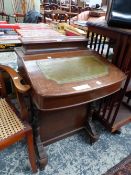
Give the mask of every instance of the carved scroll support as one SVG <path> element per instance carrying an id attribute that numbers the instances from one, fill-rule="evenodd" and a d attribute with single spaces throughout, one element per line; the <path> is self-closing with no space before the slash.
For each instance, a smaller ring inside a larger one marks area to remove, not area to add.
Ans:
<path id="1" fill-rule="evenodd" d="M 94 124 L 92 121 L 93 113 L 94 115 L 95 106 L 95 102 L 90 103 L 88 104 L 87 113 L 87 118 L 86 127 L 85 128 L 90 138 L 90 140 L 91 144 L 92 144 L 98 140 L 99 136 L 96 131 Z"/>
<path id="2" fill-rule="evenodd" d="M 48 162 L 48 158 L 44 147 L 41 141 L 39 131 L 40 127 L 39 129 L 39 112 L 34 105 L 30 105 L 32 106 L 32 112 L 33 116 L 32 123 L 34 133 L 35 141 L 34 139 L 35 145 L 36 153 L 38 165 L 41 170 L 44 169 Z"/>

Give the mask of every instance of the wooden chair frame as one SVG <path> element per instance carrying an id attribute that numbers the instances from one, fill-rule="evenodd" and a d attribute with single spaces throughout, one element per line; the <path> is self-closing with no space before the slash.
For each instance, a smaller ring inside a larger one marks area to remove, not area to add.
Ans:
<path id="1" fill-rule="evenodd" d="M 102 99 L 99 104 L 99 108 L 97 112 L 97 116 L 100 120 L 105 126 L 107 128 L 112 132 L 116 132 L 119 128 L 125 124 L 130 122 L 131 121 L 131 117 L 130 117 L 126 119 L 126 118 L 116 123 L 114 122 L 116 121 L 118 112 L 123 98 L 126 92 L 127 87 L 129 83 L 131 75 L 131 68 L 130 70 L 131 64 L 130 57 L 131 51 L 131 47 L 130 36 L 128 39 L 128 35 L 121 34 L 118 30 L 114 31 L 107 27 L 104 27 L 101 25 L 90 24 L 88 28 L 87 39 L 88 37 L 88 47 L 103 56 L 115 65 L 124 72 L 127 76 L 127 78 L 123 86 L 119 91 L 107 98 Z M 113 54 L 111 58 L 109 56 L 109 52 L 112 47 L 113 49 Z M 104 53 L 105 49 L 107 51 Z"/>
<path id="2" fill-rule="evenodd" d="M 28 112 L 25 106 L 25 102 L 24 104 L 22 93 L 23 94 L 29 91 L 30 87 L 29 85 L 24 85 L 21 83 L 22 79 L 19 74 L 15 72 L 12 68 L 8 67 L 9 66 L 0 65 L 0 97 L 1 95 L 2 99 L 6 99 L 6 101 L 15 114 L 16 114 L 23 125 L 24 127 L 25 128 L 11 135 L 6 138 L 2 139 L 0 139 L 0 150 L 2 150 L 7 147 L 24 138 L 28 139 L 27 140 L 28 150 L 29 154 L 29 158 L 32 169 L 33 172 L 37 172 L 36 159 L 36 157 L 34 147 L 33 135 L 31 126 L 28 123 Z M 18 116 L 18 112 L 14 107 L 10 101 L 7 94 L 6 90 L 6 86 L 4 80 L 3 75 L 5 72 L 9 74 L 11 79 L 13 83 L 15 88 L 20 109 L 20 113 Z"/>

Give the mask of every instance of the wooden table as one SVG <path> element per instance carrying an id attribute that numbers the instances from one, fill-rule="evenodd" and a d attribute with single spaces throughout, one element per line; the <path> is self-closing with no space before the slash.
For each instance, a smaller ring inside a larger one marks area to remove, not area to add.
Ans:
<path id="1" fill-rule="evenodd" d="M 18 61 L 19 71 L 24 77 L 27 82 L 31 85 L 32 89 L 31 94 L 32 100 L 35 106 L 34 128 L 37 132 L 37 134 L 41 140 L 43 145 L 47 145 L 70 135 L 78 131 L 78 130 L 85 129 L 90 137 L 93 142 L 97 139 L 97 134 L 92 123 L 92 110 L 91 106 L 89 102 L 99 99 L 114 93 L 120 89 L 122 82 L 125 78 L 125 76 L 120 70 L 97 54 L 94 53 L 87 50 L 81 50 L 67 51 L 52 53 L 45 53 L 37 55 L 21 55 L 24 53 L 19 49 L 15 49 L 18 56 Z M 45 161 L 45 157 L 40 159 Z"/>
<path id="2" fill-rule="evenodd" d="M 103 100 L 100 104 L 99 111 L 97 111 L 97 116 L 100 120 L 105 126 L 107 128 L 112 132 L 115 132 L 120 129 L 120 127 L 127 123 L 131 122 L 131 115 L 129 116 L 121 116 L 117 115 L 119 111 L 120 105 L 122 101 L 129 83 L 130 82 L 131 72 L 131 61 L 130 57 L 131 53 L 131 30 L 129 29 L 125 29 L 113 27 L 109 27 L 104 19 L 103 21 L 89 23 L 88 28 L 88 32 L 87 36 L 89 41 L 88 44 L 90 49 L 94 50 L 105 57 L 105 58 L 109 60 L 126 74 L 127 77 L 125 83 L 123 83 L 123 86 L 120 91 L 116 93 L 108 98 Z M 110 54 L 112 49 L 112 55 Z"/>

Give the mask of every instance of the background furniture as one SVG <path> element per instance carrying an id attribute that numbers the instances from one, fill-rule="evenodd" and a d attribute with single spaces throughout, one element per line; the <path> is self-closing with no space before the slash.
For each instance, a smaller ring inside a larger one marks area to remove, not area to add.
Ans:
<path id="1" fill-rule="evenodd" d="M 131 57 L 130 59 L 131 51 L 131 41 L 130 43 L 131 37 L 131 30 L 112 27 L 108 27 L 106 21 L 104 21 L 97 23 L 98 22 L 93 23 L 93 22 L 88 25 L 88 32 L 87 37 L 89 40 L 88 45 L 89 43 L 89 48 L 97 52 L 102 55 L 125 73 L 127 77 L 125 83 L 124 83 L 122 88 L 117 92 L 109 97 L 102 100 L 101 101 L 99 105 L 99 109 L 97 112 L 97 118 L 99 118 L 102 123 L 112 132 L 113 132 L 117 131 L 120 127 L 127 123 L 131 122 L 131 116 L 125 116 L 117 115 L 120 107 L 120 105 L 126 92 L 127 87 L 130 81 L 131 73 Z"/>
<path id="2" fill-rule="evenodd" d="M 4 12 L 0 12 L 0 17 L 1 15 L 3 22 L 5 19 L 8 23 L 10 20 L 10 16 Z"/>
<path id="3" fill-rule="evenodd" d="M 0 65 L 0 150 L 1 150 L 22 139 L 25 138 L 27 139 L 28 150 L 29 154 L 29 158 L 33 172 L 37 172 L 36 159 L 36 157 L 34 147 L 32 130 L 31 126 L 27 123 L 28 117 L 29 117 L 23 100 L 22 93 L 23 93 L 27 92 L 30 88 L 30 86 L 28 85 L 22 85 L 21 82 L 22 79 L 21 78 L 14 70 L 6 66 L 4 66 Z M 15 91 L 16 89 L 19 105 L 20 109 L 20 113 L 16 110 L 14 106 L 9 99 L 7 95 L 6 88 L 7 87 L 5 83 L 4 78 L 5 72 L 7 72 L 10 76 L 11 79 L 15 86 Z"/>
<path id="4" fill-rule="evenodd" d="M 5 9 L 4 0 L 0 0 L 0 15 L 2 18 L 2 20 L 7 20 L 5 21 L 9 22 L 9 18 L 10 19 L 8 14 L 7 14 Z"/>
<path id="5" fill-rule="evenodd" d="M 57 9 L 58 10 L 53 10 L 52 13 L 51 18 L 52 16 L 52 21 L 54 21 L 54 20 L 58 22 L 67 22 L 68 16 L 65 11 L 64 11 Z"/>

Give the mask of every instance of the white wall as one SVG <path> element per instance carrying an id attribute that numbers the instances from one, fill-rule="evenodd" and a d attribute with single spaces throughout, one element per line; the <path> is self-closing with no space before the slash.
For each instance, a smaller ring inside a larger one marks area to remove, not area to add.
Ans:
<path id="1" fill-rule="evenodd" d="M 5 5 L 5 9 L 7 13 L 8 14 L 12 15 L 13 14 L 12 3 L 11 5 L 11 0 L 10 1 L 8 0 L 4 0 Z"/>
<path id="2" fill-rule="evenodd" d="M 35 10 L 40 12 L 40 0 L 35 0 Z"/>
<path id="3" fill-rule="evenodd" d="M 102 1 L 103 0 L 86 0 L 86 3 L 90 5 L 88 6 L 91 6 L 97 4 L 101 5 Z"/>

